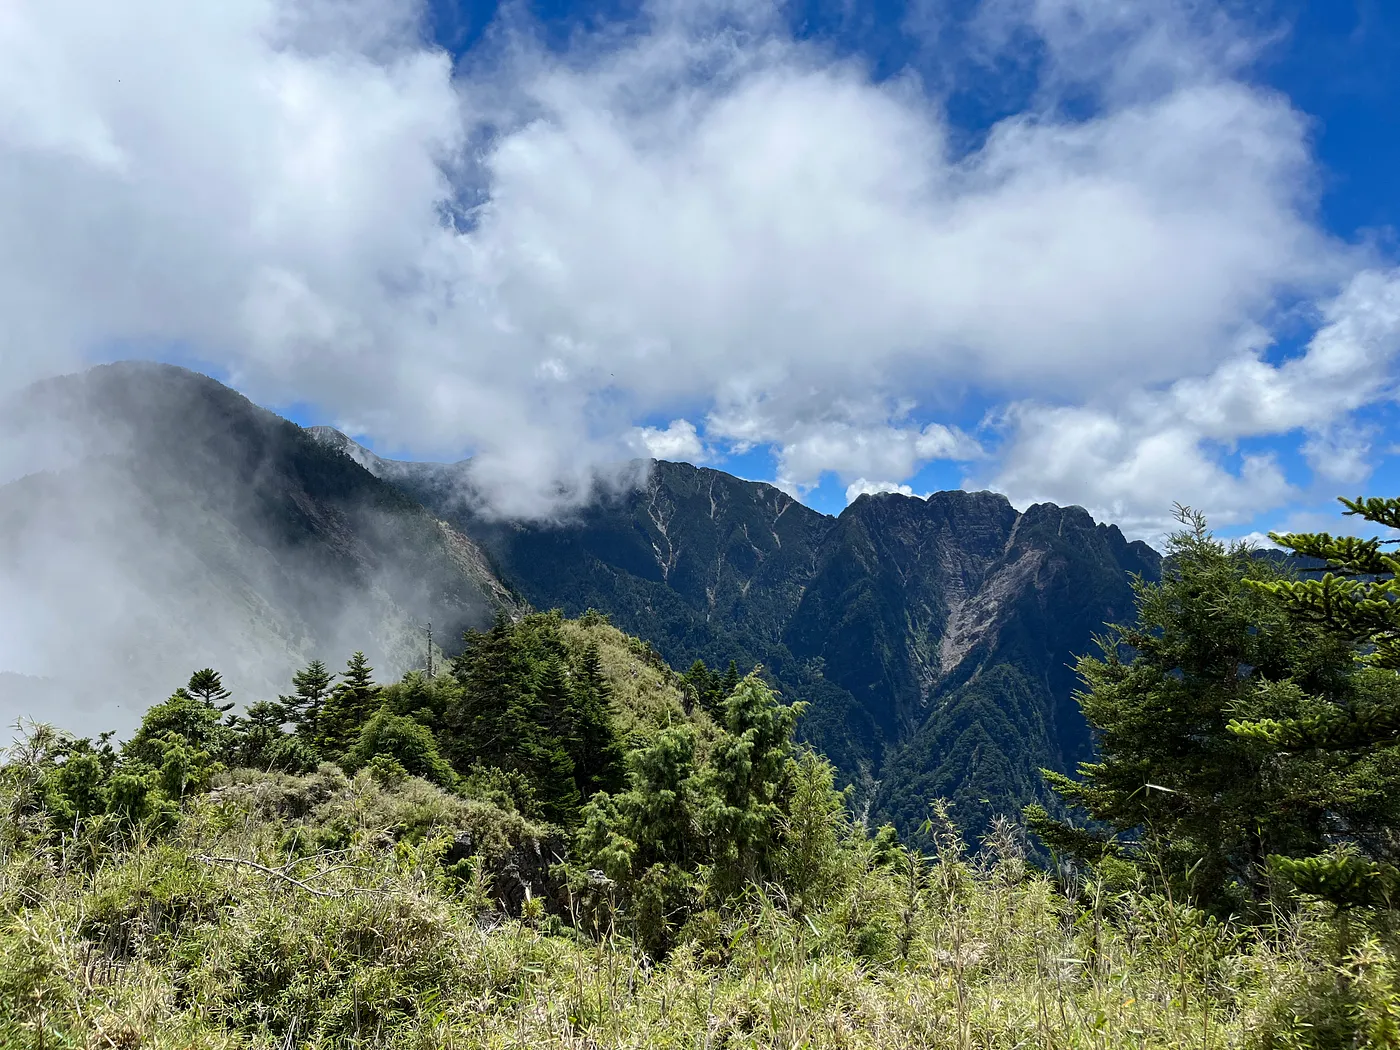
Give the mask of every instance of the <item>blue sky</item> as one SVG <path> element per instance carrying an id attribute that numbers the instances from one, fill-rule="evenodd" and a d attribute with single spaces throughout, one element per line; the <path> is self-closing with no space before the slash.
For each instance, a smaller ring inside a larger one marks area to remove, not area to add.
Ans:
<path id="1" fill-rule="evenodd" d="M 1397 491 L 1394 373 L 1400 353 L 1400 126 L 1400 7 L 1380 1 L 1120 4 L 1111 0 L 960 0 L 559 4 L 414 3 L 409 0 L 230 0 L 217 8 L 137 0 L 119 16 L 92 0 L 49 6 L 33 0 L 0 50 L 0 69 L 28 91 L 0 91 L 0 231 L 25 248 L 0 270 L 7 386 L 88 361 L 139 354 L 194 364 L 300 421 L 337 424 L 383 454 L 438 459 L 477 456 L 487 492 L 505 514 L 552 514 L 588 495 L 589 479 L 632 454 L 686 458 L 780 485 L 834 514 L 858 491 L 993 487 L 1017 502 L 1079 503 L 1138 537 L 1160 537 L 1175 500 L 1201 507 L 1224 534 L 1337 525 L 1333 495 Z"/>

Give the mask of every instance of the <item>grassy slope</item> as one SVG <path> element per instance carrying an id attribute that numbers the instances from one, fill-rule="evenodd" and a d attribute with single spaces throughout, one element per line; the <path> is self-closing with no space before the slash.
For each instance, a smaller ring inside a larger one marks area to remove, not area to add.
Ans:
<path id="1" fill-rule="evenodd" d="M 1005 1046 L 1114 1047 L 1237 1046 L 1308 1030 L 1288 1019 L 1310 984 L 1336 984 L 1326 965 L 1328 926 L 1310 917 L 1252 939 L 1157 899 L 1092 892 L 1073 901 L 1014 859 L 969 864 L 951 851 L 916 876 L 872 865 L 868 850 L 852 849 L 844 884 L 820 909 L 798 917 L 763 897 L 727 917 L 696 923 L 689 940 L 664 963 L 648 963 L 624 940 L 591 942 L 549 920 L 519 922 L 492 912 L 488 880 L 451 881 L 437 860 L 448 832 L 466 819 L 485 819 L 501 850 L 523 833 L 419 782 L 390 795 L 365 778 L 341 785 L 246 777 L 192 806 L 173 837 L 108 854 L 88 874 L 79 849 L 8 849 L 0 864 L 0 1045 L 180 1048 L 318 1046 L 443 1047 L 824 1047 Z M 310 821 L 339 827 L 340 844 L 288 865 L 288 833 Z M 240 857 L 279 873 L 211 860 Z"/>
<path id="2" fill-rule="evenodd" d="M 613 714 L 619 732 L 626 740 L 674 724 L 688 723 L 695 729 L 698 755 L 704 758 L 717 732 L 714 720 L 698 706 L 687 712 L 683 703 L 680 676 L 661 659 L 650 646 L 607 623 L 584 624 L 577 620 L 565 620 L 562 627 L 566 640 L 581 647 L 591 641 L 598 646 L 601 668 L 613 691 Z"/>
<path id="3" fill-rule="evenodd" d="M 831 890 L 806 907 L 773 888 L 725 911 L 697 912 L 665 961 L 650 961 L 623 935 L 592 939 L 573 928 L 578 915 L 603 901 L 576 897 L 549 867 L 568 847 L 558 830 L 412 779 L 391 786 L 325 766 L 305 778 L 238 770 L 223 776 L 213 792 L 187 801 L 181 823 L 165 837 L 121 838 L 99 820 L 57 841 L 24 799 L 22 768 L 0 778 L 0 1047 L 530 1047 L 534 1050 L 611 1047 L 1196 1047 L 1395 1045 L 1400 995 L 1394 940 L 1353 924 L 1349 956 L 1337 948 L 1338 927 L 1313 907 L 1253 930 L 1219 923 L 1156 896 L 1055 880 L 1027 867 L 1013 835 L 1002 828 L 979 857 L 968 858 L 949 827 L 935 828 L 933 858 L 882 857 L 864 835 L 838 819 L 831 842 L 838 858 Z M 568 621 L 561 628 L 572 643 L 596 642 L 624 729 L 638 736 L 685 719 L 711 740 L 714 726 L 702 712 L 685 713 L 677 676 L 640 643 L 605 623 Z M 1370 1035 L 1370 1044 L 1335 1034 L 1344 1014 Z"/>

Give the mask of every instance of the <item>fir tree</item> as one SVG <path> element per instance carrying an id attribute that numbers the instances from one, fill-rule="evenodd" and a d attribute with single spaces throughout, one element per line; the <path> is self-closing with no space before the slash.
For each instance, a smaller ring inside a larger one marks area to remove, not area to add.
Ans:
<path id="1" fill-rule="evenodd" d="M 612 710 L 612 690 L 603 673 L 598 646 L 590 641 L 580 655 L 578 672 L 572 684 L 567 712 L 569 746 L 579 790 L 585 800 L 599 790 L 615 791 L 622 785 L 624 753 L 613 723 Z"/>
<path id="2" fill-rule="evenodd" d="M 1282 582 L 1280 570 L 1244 545 L 1225 546 L 1211 537 L 1201 516 L 1182 507 L 1179 515 L 1186 528 L 1169 539 L 1170 564 L 1160 585 L 1137 581 L 1137 623 L 1115 626 L 1101 641 L 1102 657 L 1083 657 L 1076 667 L 1086 686 L 1076 697 L 1100 742 L 1098 759 L 1080 766 L 1078 779 L 1043 770 L 1049 784 L 1065 803 L 1088 814 L 1096 824 L 1086 827 L 1053 818 L 1039 805 L 1026 810 L 1029 824 L 1055 851 L 1110 873 L 1127 864 L 1123 877 L 1160 883 L 1162 878 L 1202 903 L 1227 911 L 1244 907 L 1267 890 L 1266 858 L 1271 852 L 1308 850 L 1326 835 L 1321 803 L 1307 798 L 1306 777 L 1280 774 L 1270 747 L 1231 732 L 1231 721 L 1247 711 L 1259 712 L 1289 702 L 1274 687 L 1282 681 L 1337 696 L 1349 689 L 1350 653 L 1312 628 L 1292 621 L 1282 603 L 1260 585 Z"/>
<path id="3" fill-rule="evenodd" d="M 572 755 L 580 750 L 580 740 L 574 733 L 569 716 L 572 697 L 563 662 L 552 655 L 541 664 L 531 691 L 519 697 L 520 721 L 526 726 L 513 759 L 516 766 L 531 775 L 535 782 L 543 811 L 547 819 L 560 823 L 572 823 L 582 800 L 576 777 L 576 767 Z"/>
<path id="4" fill-rule="evenodd" d="M 652 742 L 627 754 L 628 788 L 617 795 L 599 792 L 583 810 L 584 822 L 578 835 L 582 855 L 624 886 L 659 862 L 688 870 L 703 859 L 698 827 L 702 791 L 696 772 L 694 735 L 688 726 L 663 729 Z"/>
<path id="5" fill-rule="evenodd" d="M 529 669 L 515 643 L 513 626 L 505 614 L 500 614 L 491 628 L 484 633 L 468 632 L 464 650 L 453 663 L 452 671 L 462 690 L 460 702 L 444 711 L 443 750 L 460 773 L 476 765 L 506 769 L 516 767 L 512 760 L 515 749 L 529 736 L 530 725 L 524 709 L 529 688 Z"/>
<path id="6" fill-rule="evenodd" d="M 725 673 L 720 679 L 715 690 L 716 707 L 721 707 L 740 685 L 741 677 L 736 660 L 731 659 Z"/>
<path id="7" fill-rule="evenodd" d="M 712 714 L 717 713 L 719 704 L 719 678 L 709 670 L 704 661 L 697 658 L 683 676 L 688 712 L 692 703 Z"/>
<path id="8" fill-rule="evenodd" d="M 741 885 L 769 876 L 768 865 L 783 817 L 793 751 L 791 736 L 804 704 L 783 705 L 755 671 L 741 681 L 724 702 L 725 735 L 716 743 L 705 781 L 708 793 L 705 823 L 712 840 L 716 885 L 722 896 Z"/>
<path id="9" fill-rule="evenodd" d="M 320 715 L 335 675 L 329 672 L 320 659 L 313 661 L 304 668 L 294 673 L 292 680 L 294 691 L 292 696 L 279 698 L 284 710 L 284 720 L 294 726 L 298 736 L 307 741 L 314 741 L 317 737 L 317 728 Z"/>
<path id="10" fill-rule="evenodd" d="M 317 729 L 317 739 L 320 750 L 328 756 L 338 757 L 344 755 L 359 738 L 361 732 L 380 705 L 380 689 L 372 680 L 373 668 L 369 665 L 363 652 L 356 651 L 349 660 L 339 682 L 324 701 Z"/>
<path id="11" fill-rule="evenodd" d="M 223 685 L 220 674 L 211 668 L 205 668 L 192 673 L 186 688 L 191 695 L 211 707 L 221 712 L 228 712 L 234 705 L 229 699 L 231 694 Z"/>
<path id="12" fill-rule="evenodd" d="M 1331 849 L 1304 856 L 1282 854 L 1272 858 L 1273 869 L 1302 889 L 1344 905 L 1393 905 L 1400 897 L 1400 842 L 1394 830 L 1400 823 L 1400 600 L 1400 557 L 1384 549 L 1400 541 L 1311 534 L 1270 534 L 1274 541 L 1298 555 L 1323 560 L 1326 569 L 1320 578 L 1263 582 L 1255 585 L 1263 592 L 1283 600 L 1295 618 L 1354 650 L 1360 668 L 1353 691 L 1339 694 L 1311 689 L 1302 683 L 1287 689 L 1293 710 L 1284 716 L 1245 715 L 1230 726 L 1240 738 L 1257 742 L 1284 756 L 1283 769 L 1305 769 L 1313 775 L 1313 797 L 1324 810 Z M 1349 514 L 1386 529 L 1400 528 L 1400 499 L 1340 499 Z"/>

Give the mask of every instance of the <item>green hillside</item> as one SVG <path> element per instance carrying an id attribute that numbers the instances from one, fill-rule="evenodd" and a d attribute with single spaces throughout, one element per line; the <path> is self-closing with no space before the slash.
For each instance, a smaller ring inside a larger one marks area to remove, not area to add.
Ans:
<path id="1" fill-rule="evenodd" d="M 0 764 L 0 1045 L 23 1047 L 277 1048 L 560 1047 L 1312 1047 L 1399 1046 L 1400 975 L 1392 912 L 1373 903 L 1342 912 L 1277 880 L 1263 909 L 1220 917 L 1194 898 L 1190 877 L 1158 879 L 1131 837 L 1115 857 L 1046 873 L 1029 864 L 1024 830 L 998 818 L 971 853 L 944 803 L 929 799 L 920 848 L 852 820 L 828 760 L 794 742 L 804 704 L 779 700 L 755 675 L 734 682 L 717 704 L 645 644 L 591 613 L 577 620 L 536 613 L 469 634 L 463 652 L 430 679 L 417 671 L 384 685 L 358 653 L 337 676 L 316 663 L 297 673 L 286 694 L 236 713 L 218 674 L 206 669 L 149 712 L 128 740 L 79 740 L 35 726 Z M 1218 559 L 1209 566 L 1237 596 L 1239 573 Z"/>

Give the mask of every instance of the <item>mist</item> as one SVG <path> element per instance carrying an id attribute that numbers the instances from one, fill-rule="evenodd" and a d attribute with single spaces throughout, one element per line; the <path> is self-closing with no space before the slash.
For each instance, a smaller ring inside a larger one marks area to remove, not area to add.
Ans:
<path id="1" fill-rule="evenodd" d="M 288 691 L 291 673 L 315 657 L 336 669 L 354 650 L 363 650 L 386 682 L 424 663 L 428 620 L 449 649 L 462 629 L 488 623 L 496 603 L 509 599 L 469 540 L 450 531 L 349 460 L 209 380 L 165 366 L 127 364 L 40 384 L 10 399 L 3 434 L 7 480 L 0 490 L 0 713 L 9 724 L 20 718 L 46 721 L 83 735 L 133 729 L 145 708 L 168 695 L 197 668 L 214 666 L 242 704 Z"/>

